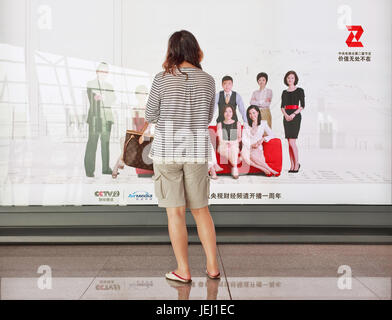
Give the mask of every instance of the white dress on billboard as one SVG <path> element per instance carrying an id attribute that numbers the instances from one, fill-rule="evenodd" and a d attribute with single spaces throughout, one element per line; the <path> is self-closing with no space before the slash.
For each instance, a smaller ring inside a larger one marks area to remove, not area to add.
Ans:
<path id="1" fill-rule="evenodd" d="M 273 133 L 266 120 L 262 120 L 260 124 L 257 127 L 256 133 L 248 124 L 249 123 L 244 123 L 244 126 L 242 134 L 242 146 L 241 155 L 243 159 L 248 163 L 250 162 L 250 154 L 257 154 L 258 159 L 265 162 L 263 150 L 263 145 L 261 144 L 256 148 L 252 148 L 251 145 L 262 139 L 264 134 L 268 134 L 264 138 L 267 142 L 275 137 Z"/>

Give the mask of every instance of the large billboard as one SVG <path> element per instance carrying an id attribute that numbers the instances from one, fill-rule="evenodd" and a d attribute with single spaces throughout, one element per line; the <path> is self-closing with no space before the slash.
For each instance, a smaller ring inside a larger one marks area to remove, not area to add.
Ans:
<path id="1" fill-rule="evenodd" d="M 242 128 L 247 121 L 242 112 L 252 105 L 258 106 L 272 131 L 258 149 L 263 153 L 259 158 L 280 174 L 271 176 L 256 166 L 247 166 L 240 153 L 233 163 L 225 158 L 217 147 L 214 151 L 219 166 L 223 168 L 211 182 L 210 204 L 391 204 L 391 0 L 314 1 L 310 0 L 287 1 L 245 0 L 205 1 L 189 2 L 176 0 L 156 1 L 85 0 L 43 1 L 1 0 L 0 69 L 0 205 L 149 205 L 157 203 L 150 172 L 125 166 L 114 179 L 112 172 L 121 157 L 126 130 L 140 130 L 144 123 L 144 112 L 154 74 L 161 72 L 169 35 L 184 28 L 196 36 L 204 53 L 203 69 L 214 77 L 217 93 L 225 90 L 221 79 L 226 76 L 233 78 L 231 91 L 236 93 L 236 114 Z M 295 150 L 287 138 L 281 99 L 288 93 L 284 78 L 289 70 L 294 70 L 298 78 L 297 88 L 303 89 L 303 107 Z M 300 165 L 298 172 L 292 172 L 293 150 L 297 153 Z M 213 139 L 218 124 L 216 112 L 209 127 Z M 239 167 L 239 178 L 235 180 L 231 174 L 233 164 Z M 98 113 L 103 122 L 93 124 L 91 115 Z M 266 82 L 261 85 L 257 76 L 263 72 Z M 154 136 L 154 124 L 148 132 Z M 240 152 L 244 146 L 238 142 Z"/>

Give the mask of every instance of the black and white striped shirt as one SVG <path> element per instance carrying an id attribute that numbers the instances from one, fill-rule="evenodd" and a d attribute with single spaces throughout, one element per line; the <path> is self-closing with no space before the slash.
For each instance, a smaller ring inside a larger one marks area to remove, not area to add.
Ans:
<path id="1" fill-rule="evenodd" d="M 187 74 L 188 78 L 177 71 L 175 75 L 168 73 L 160 72 L 154 78 L 148 99 L 145 114 L 146 121 L 150 123 L 156 123 L 154 134 L 154 138 L 149 156 L 155 162 L 162 162 L 166 163 L 179 162 L 202 162 L 211 161 L 211 144 L 208 130 L 208 126 L 213 117 L 215 97 L 215 82 L 212 76 L 200 69 L 191 67 L 181 67 L 180 70 Z"/>

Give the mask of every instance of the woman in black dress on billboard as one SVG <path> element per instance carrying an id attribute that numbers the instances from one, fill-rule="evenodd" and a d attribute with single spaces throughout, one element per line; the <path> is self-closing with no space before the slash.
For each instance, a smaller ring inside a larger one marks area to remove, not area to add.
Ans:
<path id="1" fill-rule="evenodd" d="M 289 87 L 285 90 L 283 90 L 282 95 L 281 110 L 284 116 L 283 122 L 285 133 L 285 138 L 288 139 L 290 161 L 291 163 L 289 173 L 298 173 L 300 166 L 298 156 L 298 149 L 296 142 L 300 128 L 301 120 L 301 112 L 305 106 L 304 96 L 304 90 L 296 86 L 298 82 L 298 77 L 295 71 L 288 71 L 284 78 L 284 83 Z"/>

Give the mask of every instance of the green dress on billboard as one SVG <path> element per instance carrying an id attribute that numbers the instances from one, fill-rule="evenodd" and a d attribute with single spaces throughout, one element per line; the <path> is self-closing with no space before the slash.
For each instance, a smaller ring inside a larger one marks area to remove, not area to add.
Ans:
<path id="1" fill-rule="evenodd" d="M 116 99 L 112 85 L 109 83 L 95 79 L 87 83 L 87 93 L 90 105 L 88 113 L 87 122 L 89 126 L 89 131 L 84 160 L 85 172 L 88 177 L 94 177 L 96 155 L 98 140 L 101 139 L 102 174 L 111 174 L 112 172 L 109 165 L 110 152 L 109 147 L 111 128 L 114 121 L 111 107 Z"/>

